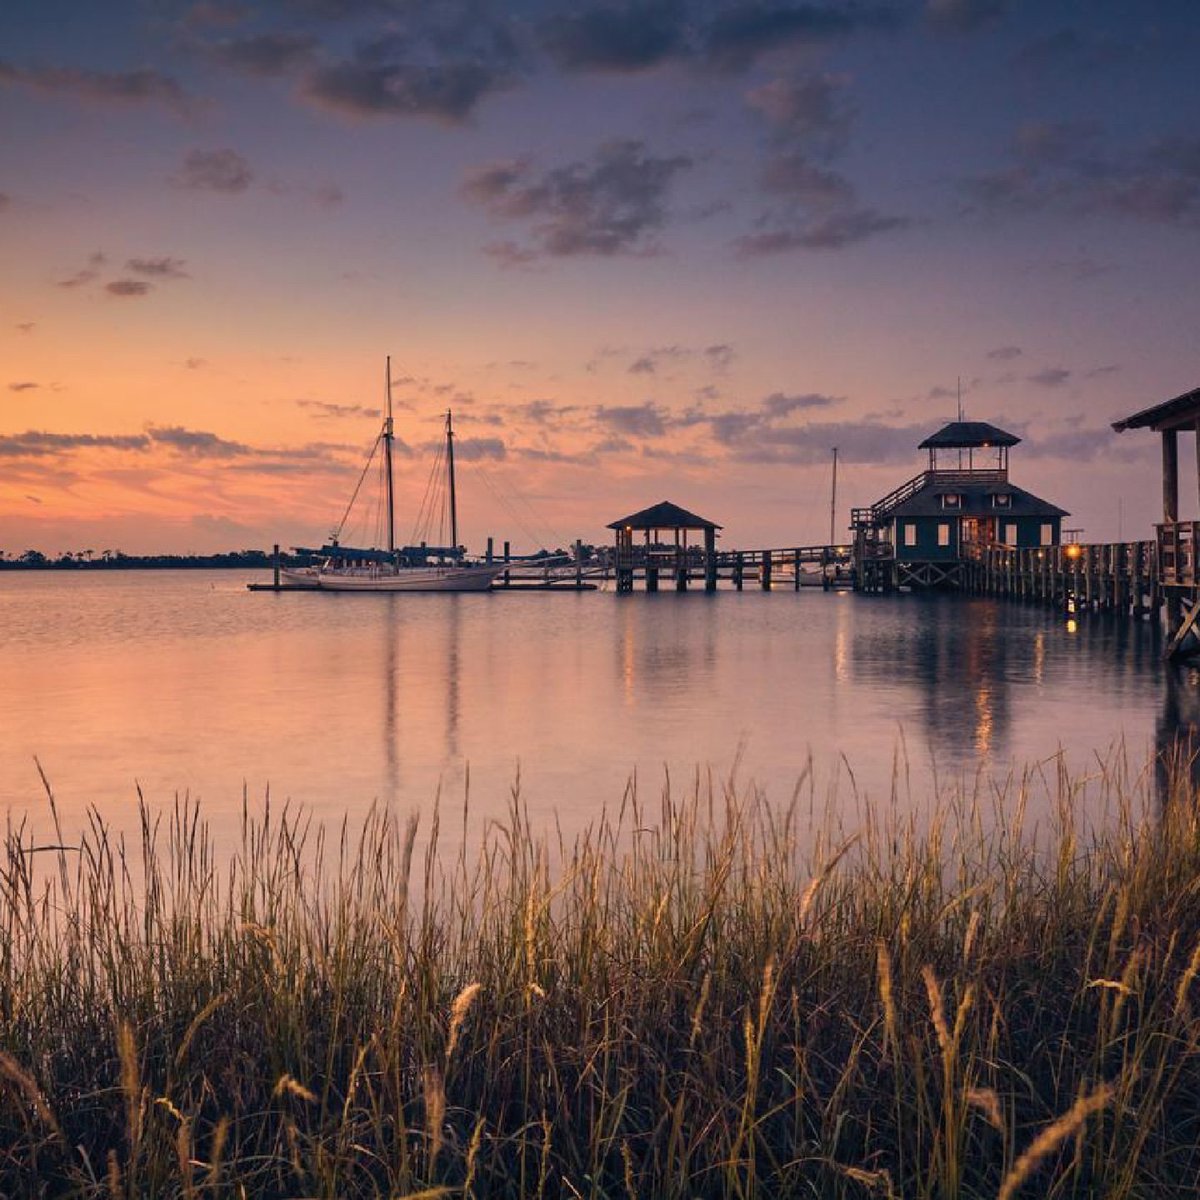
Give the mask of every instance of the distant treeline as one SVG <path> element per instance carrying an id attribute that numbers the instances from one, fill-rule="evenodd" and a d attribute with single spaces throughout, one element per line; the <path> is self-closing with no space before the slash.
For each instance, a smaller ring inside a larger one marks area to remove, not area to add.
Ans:
<path id="1" fill-rule="evenodd" d="M 104 551 L 99 554 L 89 550 L 63 553 L 56 558 L 32 549 L 12 558 L 0 550 L 0 570 L 53 569 L 69 570 L 227 568 L 271 568 L 274 559 L 270 551 L 251 549 L 204 555 L 163 554 L 149 555 L 127 555 L 120 551 Z M 280 553 L 281 566 L 300 565 L 310 560 L 306 557 Z"/>

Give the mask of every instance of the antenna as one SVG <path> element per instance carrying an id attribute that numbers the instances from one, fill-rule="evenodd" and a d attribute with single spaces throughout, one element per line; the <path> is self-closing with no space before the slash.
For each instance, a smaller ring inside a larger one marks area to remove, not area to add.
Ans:
<path id="1" fill-rule="evenodd" d="M 957 408 L 958 420 L 961 424 L 963 420 L 963 413 L 961 383 L 961 375 L 956 377 L 957 385 Z M 962 450 L 960 446 L 958 453 L 958 464 L 960 471 L 962 468 Z"/>

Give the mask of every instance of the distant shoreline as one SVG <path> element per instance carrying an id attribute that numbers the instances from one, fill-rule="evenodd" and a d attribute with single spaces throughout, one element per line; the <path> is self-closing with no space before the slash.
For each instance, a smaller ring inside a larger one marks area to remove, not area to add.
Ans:
<path id="1" fill-rule="evenodd" d="M 115 555 L 105 558 L 84 558 L 72 556 L 29 558 L 0 558 L 0 571 L 87 571 L 181 569 L 270 569 L 274 563 L 273 554 L 263 551 L 240 551 L 208 555 Z M 279 559 L 281 566 L 302 565 L 309 561 L 306 557 L 281 553 Z"/>

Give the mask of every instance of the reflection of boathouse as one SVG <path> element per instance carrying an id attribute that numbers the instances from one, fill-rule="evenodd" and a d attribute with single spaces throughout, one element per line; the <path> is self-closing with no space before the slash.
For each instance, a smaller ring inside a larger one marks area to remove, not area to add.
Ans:
<path id="1" fill-rule="evenodd" d="M 987 547 L 1027 548 L 1060 545 L 1064 510 L 1012 484 L 1008 477 L 1009 450 L 1021 439 L 985 422 L 958 421 L 948 424 L 919 444 L 929 451 L 929 467 L 869 507 L 852 510 L 858 586 L 865 590 L 965 586 L 965 564 Z"/>

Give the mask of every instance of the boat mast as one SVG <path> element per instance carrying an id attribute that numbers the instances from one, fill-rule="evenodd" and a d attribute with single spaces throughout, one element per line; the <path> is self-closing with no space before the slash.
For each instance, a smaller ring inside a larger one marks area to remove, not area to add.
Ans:
<path id="1" fill-rule="evenodd" d="M 385 453 L 386 494 L 387 508 L 387 548 L 390 556 L 395 554 L 394 498 L 392 452 L 393 426 L 390 362 L 390 355 L 386 361 L 386 412 L 382 435 Z"/>
<path id="2" fill-rule="evenodd" d="M 446 416 L 446 445 L 449 491 L 451 534 L 451 548 L 458 548 L 458 535 L 453 440 L 452 419 L 452 412 L 448 410 Z"/>
<path id="3" fill-rule="evenodd" d="M 830 546 L 835 545 L 836 521 L 837 485 L 838 451 L 838 447 L 832 447 L 832 480 L 830 514 Z"/>

